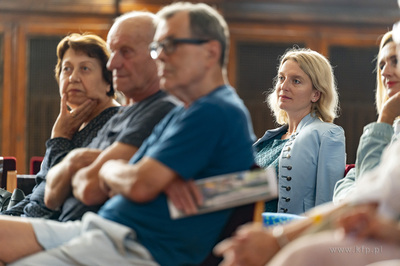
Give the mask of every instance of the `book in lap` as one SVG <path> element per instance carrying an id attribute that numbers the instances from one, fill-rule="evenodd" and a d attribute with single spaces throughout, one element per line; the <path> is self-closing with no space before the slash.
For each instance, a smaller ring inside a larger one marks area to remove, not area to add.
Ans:
<path id="1" fill-rule="evenodd" d="M 239 172 L 209 177 L 207 178 L 196 180 L 196 184 L 203 197 L 203 204 L 200 206 L 196 215 L 244 205 L 259 201 L 265 201 L 277 198 L 278 194 L 276 173 L 274 168 L 269 168 L 265 169 L 258 169 Z M 168 205 L 171 218 L 174 219 L 182 218 L 187 216 L 186 214 L 176 208 L 172 202 L 168 198 Z"/>

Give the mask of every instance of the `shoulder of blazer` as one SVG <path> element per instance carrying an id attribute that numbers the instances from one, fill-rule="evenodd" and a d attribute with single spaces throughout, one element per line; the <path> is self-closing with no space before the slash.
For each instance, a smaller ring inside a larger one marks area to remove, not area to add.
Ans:
<path id="1" fill-rule="evenodd" d="M 253 145 L 253 147 L 255 147 L 260 143 L 273 137 L 277 135 L 287 129 L 287 125 L 283 125 L 285 126 L 281 126 L 281 127 L 269 130 L 266 131 L 263 136 L 256 141 Z"/>
<path id="2" fill-rule="evenodd" d="M 324 133 L 328 131 L 343 131 L 343 129 L 339 126 L 335 124 L 328 122 L 324 122 L 317 118 L 303 128 L 303 132 L 305 130 L 316 130 L 320 133 Z"/>

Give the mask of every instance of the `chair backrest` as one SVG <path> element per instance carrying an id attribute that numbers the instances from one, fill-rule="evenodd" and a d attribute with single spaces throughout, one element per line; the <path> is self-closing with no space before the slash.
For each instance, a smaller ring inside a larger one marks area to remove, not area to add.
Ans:
<path id="1" fill-rule="evenodd" d="M 254 212 L 255 206 L 255 202 L 250 204 L 241 206 L 235 208 L 232 213 L 226 225 L 220 235 L 218 241 L 219 242 L 231 236 L 236 230 L 239 226 L 249 222 L 253 221 Z M 215 256 L 211 251 L 208 256 L 199 266 L 217 266 L 223 259 Z"/>
<path id="2" fill-rule="evenodd" d="M 344 176 L 348 175 L 347 174 L 351 169 L 355 167 L 355 164 L 346 164 L 345 169 Z"/>
<path id="3" fill-rule="evenodd" d="M 7 187 L 7 175 L 8 171 L 15 171 L 16 169 L 16 159 L 15 157 L 7 156 L 5 157 L 0 157 L 0 187 L 4 189 L 8 188 Z"/>
<path id="4" fill-rule="evenodd" d="M 16 175 L 16 188 L 18 188 L 23 191 L 25 195 L 31 194 L 33 189 L 36 184 L 36 175 Z"/>
<path id="5" fill-rule="evenodd" d="M 42 162 L 44 158 L 45 157 L 37 156 L 32 156 L 30 160 L 30 165 L 29 174 L 32 175 L 36 175 L 40 170 Z"/>

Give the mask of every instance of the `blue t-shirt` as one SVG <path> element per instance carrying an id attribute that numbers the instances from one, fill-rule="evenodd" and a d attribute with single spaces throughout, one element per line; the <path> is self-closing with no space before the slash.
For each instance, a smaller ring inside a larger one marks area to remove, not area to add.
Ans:
<path id="1" fill-rule="evenodd" d="M 222 86 L 194 102 L 187 108 L 177 107 L 162 120 L 155 128 L 153 132 L 130 161 L 132 165 L 144 157 L 150 157 L 162 163 L 179 174 L 184 179 L 200 179 L 205 177 L 250 169 L 254 162 L 254 157 L 252 145 L 255 139 L 249 114 L 243 103 L 232 88 L 228 86 Z M 144 245 L 151 253 L 157 262 L 163 265 L 195 265 L 201 263 L 211 251 L 230 215 L 231 209 L 174 220 L 171 220 L 168 210 L 165 193 L 161 193 L 156 199 L 146 203 L 135 203 L 120 195 L 115 196 L 106 203 L 98 213 L 103 217 L 133 228 L 137 232 L 138 241 Z"/>

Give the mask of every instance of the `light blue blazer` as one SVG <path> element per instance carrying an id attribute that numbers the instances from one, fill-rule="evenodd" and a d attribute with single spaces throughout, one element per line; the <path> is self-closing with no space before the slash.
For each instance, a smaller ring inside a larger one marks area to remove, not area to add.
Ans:
<path id="1" fill-rule="evenodd" d="M 285 212 L 295 214 L 300 214 L 315 206 L 332 200 L 333 192 L 336 182 L 344 177 L 345 164 L 346 162 L 344 130 L 335 124 L 323 122 L 317 118 L 309 114 L 301 120 L 295 132 L 287 141 L 280 155 L 279 161 L 278 180 L 279 199 L 278 200 L 278 212 Z M 256 151 L 259 144 L 287 130 L 287 125 L 266 132 L 263 137 L 258 140 L 254 144 Z"/>
<path id="2" fill-rule="evenodd" d="M 400 119 L 396 119 L 392 126 L 386 123 L 373 122 L 365 126 L 358 146 L 355 167 L 350 170 L 345 177 L 337 182 L 334 191 L 333 200 L 335 203 L 339 203 L 349 195 L 353 190 L 357 181 L 365 175 L 365 173 L 376 167 L 380 162 L 382 153 L 388 145 L 400 139 Z"/>

